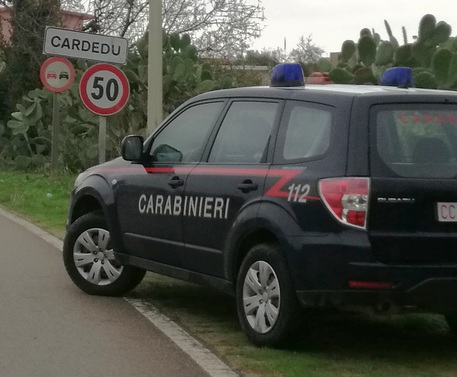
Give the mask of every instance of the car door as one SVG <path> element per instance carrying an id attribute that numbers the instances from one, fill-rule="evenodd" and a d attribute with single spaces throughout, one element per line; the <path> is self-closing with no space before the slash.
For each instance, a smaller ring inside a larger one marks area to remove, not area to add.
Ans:
<path id="1" fill-rule="evenodd" d="M 318 191 L 318 179 L 344 174 L 346 166 L 345 159 L 346 139 L 344 123 L 348 121 L 347 113 L 340 112 L 336 118 L 335 107 L 326 104 L 303 101 L 289 100 L 286 104 L 278 134 L 277 146 L 275 152 L 273 164 L 270 170 L 266 184 L 265 203 L 261 209 L 267 211 L 263 216 L 268 217 L 273 204 L 292 215 L 295 220 L 297 227 L 287 229 L 288 235 L 293 236 L 301 235 L 305 232 L 326 232 L 327 223 L 325 219 L 327 215 L 327 211 L 320 201 Z M 338 127 L 334 127 L 337 119 L 339 120 Z"/>
<path id="2" fill-rule="evenodd" d="M 403 264 L 407 265 L 422 264 L 457 264 L 457 105 L 446 99 L 441 104 L 431 103 L 396 103 L 373 106 L 371 113 L 370 151 L 371 155 L 371 197 L 368 222 L 368 231 L 375 259 L 388 264 Z"/>
<path id="3" fill-rule="evenodd" d="M 185 192 L 188 203 L 183 219 L 183 233 L 187 251 L 187 265 L 191 270 L 217 277 L 223 276 L 223 248 L 231 228 L 241 213 L 249 208 L 255 208 L 255 203 L 259 203 L 261 199 L 266 175 L 268 171 L 267 152 L 273 126 L 277 119 L 281 102 L 272 100 L 244 100 L 232 101 L 218 131 L 206 161 L 201 163 L 193 169 L 188 178 Z"/>
<path id="4" fill-rule="evenodd" d="M 123 181 L 119 183 L 116 202 L 120 225 L 127 252 L 136 257 L 179 267 L 183 267 L 183 248 L 182 221 L 184 202 L 183 192 L 189 173 L 196 165 L 200 159 L 212 128 L 223 107 L 223 101 L 215 101 L 189 105 L 175 116 L 155 134 L 147 147 L 147 155 L 146 163 L 132 165 L 131 172 Z"/>

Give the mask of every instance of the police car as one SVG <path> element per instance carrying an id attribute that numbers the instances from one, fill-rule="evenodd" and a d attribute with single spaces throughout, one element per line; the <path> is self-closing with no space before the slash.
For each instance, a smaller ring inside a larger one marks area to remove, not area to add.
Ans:
<path id="1" fill-rule="evenodd" d="M 384 84 L 394 85 L 366 86 L 304 84 L 301 66 L 284 64 L 274 69 L 271 86 L 216 91 L 200 95 L 183 104 L 146 140 L 138 136 L 128 136 L 122 143 L 122 157 L 90 169 L 77 178 L 72 194 L 63 253 L 66 268 L 74 283 L 86 293 L 98 295 L 122 295 L 135 287 L 142 279 L 146 270 L 217 288 L 235 296 L 239 321 L 249 340 L 257 345 L 275 345 L 286 341 L 310 311 L 318 309 L 371 310 L 381 313 L 417 311 L 444 314 L 452 331 L 457 329 L 457 92 L 411 88 L 412 75 L 408 69 L 394 68 L 385 72 Z"/>

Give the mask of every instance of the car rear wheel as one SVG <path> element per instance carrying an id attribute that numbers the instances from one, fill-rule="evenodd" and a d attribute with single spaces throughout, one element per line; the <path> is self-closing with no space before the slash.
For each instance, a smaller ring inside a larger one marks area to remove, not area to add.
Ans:
<path id="1" fill-rule="evenodd" d="M 277 245 L 261 244 L 254 247 L 248 252 L 241 265 L 237 280 L 236 295 L 237 311 L 240 323 L 249 340 L 254 344 L 260 346 L 269 346 L 280 345 L 291 338 L 300 323 L 301 312 L 288 272 L 286 263 Z"/>
<path id="2" fill-rule="evenodd" d="M 64 241 L 63 254 L 64 263 L 68 274 L 74 283 L 82 290 L 87 293 L 95 295 L 116 296 L 122 295 L 137 286 L 141 281 L 145 275 L 145 271 L 131 266 L 122 266 L 114 257 L 114 252 L 111 243 L 110 234 L 103 215 L 101 212 L 93 212 L 85 215 L 78 219 L 69 227 Z"/>

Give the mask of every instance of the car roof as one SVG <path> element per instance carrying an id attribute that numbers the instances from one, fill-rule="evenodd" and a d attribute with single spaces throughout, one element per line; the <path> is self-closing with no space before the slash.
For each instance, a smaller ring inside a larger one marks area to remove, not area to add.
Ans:
<path id="1" fill-rule="evenodd" d="M 386 96 L 438 96 L 453 97 L 453 100 L 457 100 L 457 92 L 451 91 L 431 89 L 411 88 L 403 88 L 388 86 L 364 85 L 326 84 L 322 85 L 308 84 L 304 86 L 294 87 L 271 87 L 265 86 L 228 89 L 218 90 L 201 94 L 193 99 L 203 99 L 226 98 L 240 97 L 281 98 L 285 99 L 292 98 L 309 97 L 314 93 L 319 96 L 340 97 L 363 97 Z"/>

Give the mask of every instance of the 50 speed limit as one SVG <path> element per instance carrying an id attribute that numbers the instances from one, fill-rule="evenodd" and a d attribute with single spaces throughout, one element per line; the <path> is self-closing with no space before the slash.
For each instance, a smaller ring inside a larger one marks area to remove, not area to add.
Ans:
<path id="1" fill-rule="evenodd" d="M 127 102 L 129 95 L 129 83 L 124 73 L 118 68 L 110 64 L 103 64 L 97 64 L 89 68 L 82 76 L 80 84 L 80 95 L 83 102 L 87 108 L 96 114 L 105 116 L 114 114 L 121 110 Z"/>
<path id="2" fill-rule="evenodd" d="M 114 78 L 110 78 L 106 80 L 106 78 L 102 76 L 95 76 L 93 80 L 93 88 L 96 90 L 90 93 L 91 97 L 95 100 L 102 100 L 107 99 L 108 104 L 115 102 L 119 96 L 119 82 Z M 104 82 L 107 80 L 105 89 Z"/>

